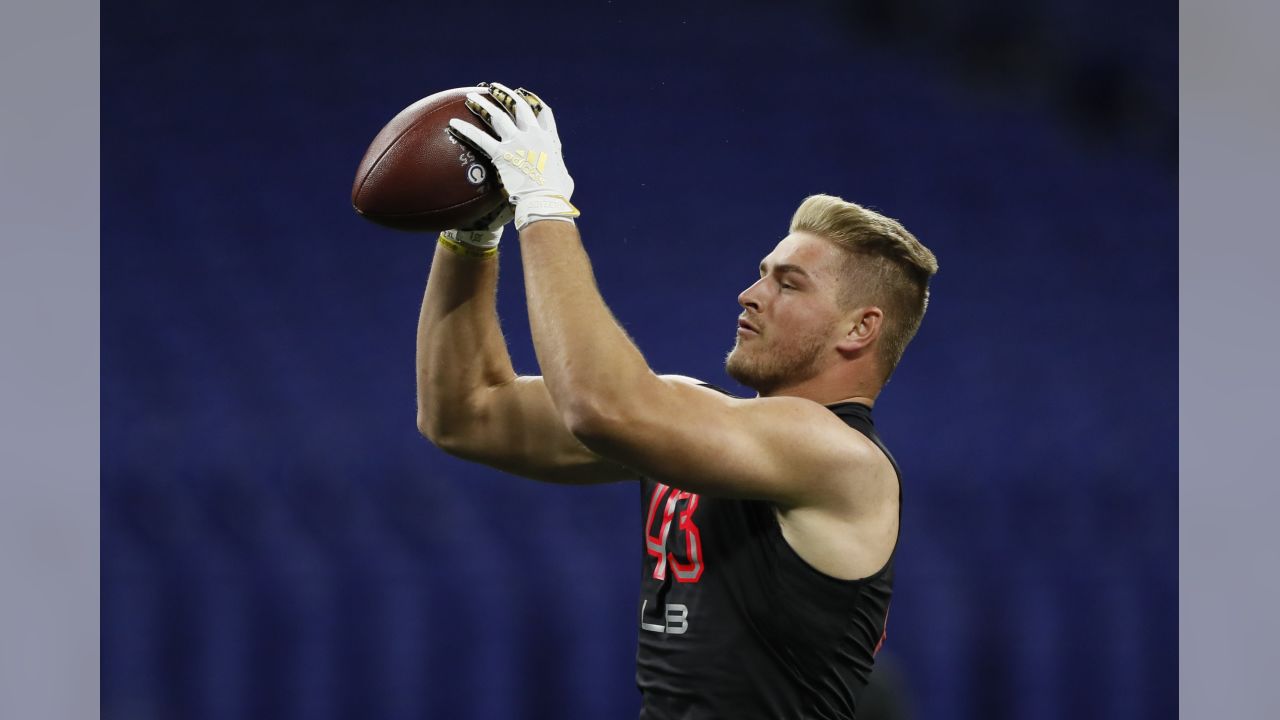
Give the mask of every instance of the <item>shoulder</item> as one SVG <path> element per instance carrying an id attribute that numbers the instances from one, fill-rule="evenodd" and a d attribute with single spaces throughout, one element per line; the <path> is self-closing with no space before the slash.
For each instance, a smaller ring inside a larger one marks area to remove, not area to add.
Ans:
<path id="1" fill-rule="evenodd" d="M 796 397 L 742 398 L 728 395 L 688 376 L 655 376 L 654 382 L 614 406 L 596 422 L 573 430 L 576 437 L 594 452 L 646 476 L 684 490 L 716 496 L 772 501 L 782 507 L 822 507 L 843 515 L 861 493 L 849 481 L 867 476 L 861 469 L 875 451 L 874 446 L 822 404 Z"/>
<path id="2" fill-rule="evenodd" d="M 665 375 L 660 377 L 675 397 L 683 398 L 651 416 L 649 425 L 681 429 L 680 436 L 697 445 L 699 450 L 715 455 L 717 468 L 736 467 L 744 478 L 759 473 L 774 480 L 760 485 L 763 492 L 753 497 L 773 500 L 785 506 L 821 505 L 840 512 L 852 501 L 859 503 L 884 484 L 883 469 L 893 470 L 877 445 L 822 404 L 803 398 L 786 396 L 747 398 L 733 396 L 696 378 L 680 375 Z M 683 455 L 691 449 L 681 442 Z"/>
<path id="3" fill-rule="evenodd" d="M 814 401 L 795 397 L 774 397 L 753 400 L 766 423 L 783 427 L 779 435 L 786 447 L 795 448 L 797 453 L 807 456 L 803 471 L 811 474 L 811 493 L 803 496 L 801 505 L 816 508 L 825 508 L 846 519 L 866 516 L 866 512 L 898 502 L 898 476 L 892 461 L 875 441 L 848 423 L 829 408 Z"/>
<path id="4" fill-rule="evenodd" d="M 820 447 L 827 446 L 841 463 L 851 463 L 856 466 L 875 465 L 887 459 L 877 445 L 859 431 L 850 426 L 828 407 L 814 401 L 799 397 L 785 396 L 745 398 L 733 395 L 718 387 L 695 377 L 675 374 L 659 375 L 662 381 L 684 393 L 699 391 L 717 399 L 726 412 L 750 416 L 758 423 L 774 428 L 774 435 L 795 439 L 799 435 L 807 436 Z"/>

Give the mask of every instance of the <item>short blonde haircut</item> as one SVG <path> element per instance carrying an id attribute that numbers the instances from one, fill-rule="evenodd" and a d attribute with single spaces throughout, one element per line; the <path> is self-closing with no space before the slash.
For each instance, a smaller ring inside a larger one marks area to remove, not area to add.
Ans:
<path id="1" fill-rule="evenodd" d="M 878 353 L 883 370 L 882 382 L 887 382 L 921 323 L 928 304 L 930 278 L 939 270 L 935 256 L 896 220 L 835 196 L 819 194 L 806 198 L 794 214 L 790 227 L 791 232 L 804 231 L 826 238 L 847 252 L 849 261 L 845 264 L 839 300 L 847 308 L 870 304 L 880 307 L 885 316 Z"/>

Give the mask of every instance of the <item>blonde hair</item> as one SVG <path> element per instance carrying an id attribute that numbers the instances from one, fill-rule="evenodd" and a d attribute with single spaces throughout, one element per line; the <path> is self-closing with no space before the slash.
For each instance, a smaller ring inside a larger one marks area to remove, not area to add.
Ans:
<path id="1" fill-rule="evenodd" d="M 930 278 L 939 270 L 935 256 L 896 220 L 838 197 L 820 194 L 805 199 L 794 214 L 790 227 L 791 232 L 802 231 L 825 237 L 847 252 L 839 300 L 846 308 L 871 303 L 881 308 L 885 318 L 880 341 L 879 354 L 884 373 L 882 382 L 887 382 L 909 343 L 919 328 L 928 304 Z"/>

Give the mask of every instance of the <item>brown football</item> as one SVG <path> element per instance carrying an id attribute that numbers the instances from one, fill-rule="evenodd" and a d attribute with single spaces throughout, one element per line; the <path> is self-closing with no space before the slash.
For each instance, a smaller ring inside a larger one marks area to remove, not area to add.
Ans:
<path id="1" fill-rule="evenodd" d="M 491 133 L 464 105 L 465 95 L 472 91 L 487 94 L 486 88 L 467 87 L 441 91 L 417 101 L 400 112 L 376 135 L 359 165 L 352 190 L 352 204 L 356 211 L 373 222 L 396 229 L 431 232 L 466 227 L 497 208 L 506 199 L 491 162 L 447 133 L 449 119 L 459 118 Z"/>

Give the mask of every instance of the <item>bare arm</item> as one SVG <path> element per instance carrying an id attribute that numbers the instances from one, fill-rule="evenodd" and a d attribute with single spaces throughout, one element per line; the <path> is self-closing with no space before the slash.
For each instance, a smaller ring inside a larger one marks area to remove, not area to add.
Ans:
<path id="1" fill-rule="evenodd" d="M 488 93 L 506 106 L 510 114 L 476 92 L 468 95 L 468 107 L 481 110 L 497 138 L 455 118 L 449 128 L 493 160 L 512 203 L 521 246 L 528 309 L 535 347 L 552 411 L 572 435 L 600 456 L 686 490 L 769 500 L 784 508 L 821 507 L 847 518 L 856 511 L 860 483 L 846 481 L 867 463 L 869 443 L 814 401 L 791 397 L 736 400 L 655 374 L 604 305 L 573 219 L 580 214 L 570 201 L 573 183 L 564 165 L 554 115 L 545 101 L 537 114 L 525 95 L 494 82 Z"/>
<path id="2" fill-rule="evenodd" d="M 463 257 L 437 245 L 419 318 L 416 360 L 418 413 L 416 422 L 421 433 L 445 452 L 519 475 L 559 483 L 591 483 L 623 479 L 633 475 L 624 468 L 591 452 L 568 431 L 555 409 L 541 377 L 520 377 L 515 373 L 500 328 L 496 309 L 497 257 L 483 259 Z"/>
<path id="3" fill-rule="evenodd" d="M 878 461 L 878 450 L 816 402 L 792 397 L 739 400 L 673 378 L 656 376 L 608 310 L 596 286 L 587 256 L 573 224 L 552 221 L 529 224 L 520 235 L 531 326 L 538 358 L 552 399 L 566 426 L 592 450 L 647 475 L 686 490 L 724 496 L 771 500 L 783 508 L 822 507 L 851 516 L 872 495 L 881 496 L 887 480 L 877 476 L 873 482 L 849 482 Z"/>
<path id="4" fill-rule="evenodd" d="M 884 517 L 896 499 L 887 493 L 893 479 L 886 457 L 879 473 L 873 466 L 874 445 L 814 401 L 793 397 L 735 400 L 682 381 L 655 375 L 603 303 L 573 220 L 580 214 L 570 201 L 574 185 L 564 166 L 553 112 L 538 98 L 542 113 L 536 113 L 525 94 L 494 82 L 488 93 L 514 112 L 511 116 L 477 93 L 468 94 L 469 107 L 489 120 L 497 138 L 457 119 L 449 121 L 451 130 L 493 159 L 515 209 L 515 221 L 520 233 L 527 302 L 535 347 L 550 401 L 565 427 L 587 447 L 604 457 L 686 491 L 773 501 L 777 507 L 782 531 L 806 559 L 845 557 L 854 520 L 868 511 Z M 837 563 L 840 576 L 858 577 L 862 567 Z"/>

